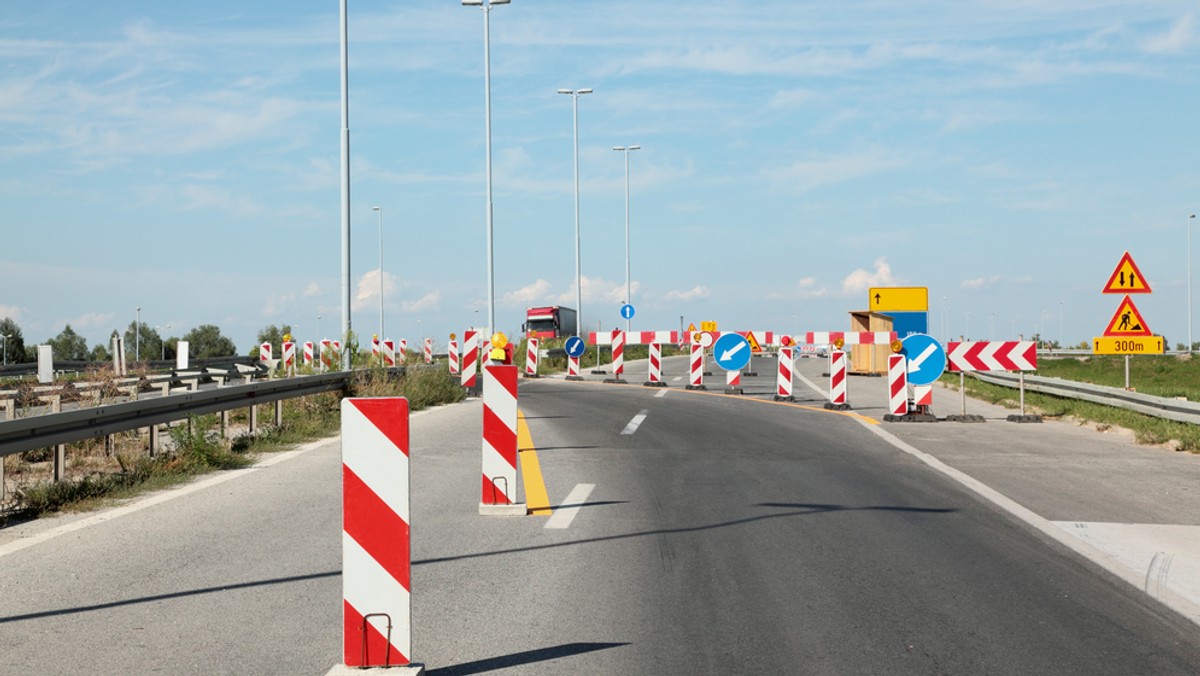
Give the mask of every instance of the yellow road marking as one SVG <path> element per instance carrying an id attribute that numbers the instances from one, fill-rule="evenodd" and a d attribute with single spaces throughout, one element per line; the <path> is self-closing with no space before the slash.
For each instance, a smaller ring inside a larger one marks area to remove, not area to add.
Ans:
<path id="1" fill-rule="evenodd" d="M 517 433 L 517 440 L 528 511 L 530 515 L 551 515 L 552 511 L 536 451 L 523 413 L 518 410 Z"/>

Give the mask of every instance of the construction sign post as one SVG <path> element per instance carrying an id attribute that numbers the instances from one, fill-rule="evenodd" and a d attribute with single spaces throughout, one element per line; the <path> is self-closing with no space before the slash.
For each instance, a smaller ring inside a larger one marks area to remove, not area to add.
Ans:
<path id="1" fill-rule="evenodd" d="M 1151 292 L 1151 287 L 1127 250 L 1123 254 L 1102 290 L 1106 294 L 1124 294 L 1121 302 L 1106 326 L 1102 336 L 1093 338 L 1093 353 L 1125 355 L 1163 353 L 1165 349 L 1165 340 L 1160 336 L 1155 336 L 1132 300 L 1130 294 Z M 1128 371 L 1127 367 L 1125 388 L 1129 388 Z"/>

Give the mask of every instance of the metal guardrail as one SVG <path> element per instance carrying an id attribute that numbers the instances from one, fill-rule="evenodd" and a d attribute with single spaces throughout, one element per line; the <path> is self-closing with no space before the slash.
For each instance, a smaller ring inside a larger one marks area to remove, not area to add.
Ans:
<path id="1" fill-rule="evenodd" d="M 337 372 L 230 386 L 211 390 L 170 394 L 164 396 L 0 422 L 0 458 L 17 453 L 82 440 L 184 419 L 191 415 L 200 415 L 273 402 L 284 399 L 346 389 L 354 372 Z"/>
<path id="2" fill-rule="evenodd" d="M 1026 390 L 1067 398 L 1077 399 L 1133 411 L 1156 417 L 1192 424 L 1200 424 L 1200 403 L 1133 392 L 1121 389 L 1062 379 L 1026 375 L 1024 381 Z M 1015 388 L 1019 383 L 1019 376 L 1000 372 L 971 372 L 971 376 L 988 383 Z"/>

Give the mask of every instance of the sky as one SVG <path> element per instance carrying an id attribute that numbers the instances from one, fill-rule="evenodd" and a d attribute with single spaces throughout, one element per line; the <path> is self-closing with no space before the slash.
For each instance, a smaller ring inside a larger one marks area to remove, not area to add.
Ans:
<path id="1" fill-rule="evenodd" d="M 1154 291 L 1133 299 L 1149 327 L 1175 345 L 1188 336 L 1191 215 L 1200 210 L 1200 11 L 1193 0 L 774 1 L 514 0 L 490 13 L 495 300 L 496 327 L 515 334 L 529 305 L 576 305 L 572 98 L 558 88 L 593 88 L 578 98 L 582 312 L 586 330 L 615 328 L 625 296 L 625 155 L 612 146 L 639 144 L 629 156 L 631 298 L 634 330 L 665 330 L 712 320 L 723 330 L 821 331 L 849 329 L 848 311 L 867 309 L 869 287 L 928 287 L 930 333 L 992 341 L 1034 335 L 1075 344 L 1101 334 L 1121 300 L 1099 292 L 1127 249 Z M 339 7 L 334 0 L 184 3 L 44 1 L 0 5 L 0 313 L 17 321 L 28 345 L 54 337 L 68 324 L 94 346 L 139 317 L 166 337 L 214 323 L 246 353 L 264 326 L 291 324 L 299 341 L 336 336 L 342 324 Z M 483 11 L 452 0 L 349 1 L 352 328 L 366 337 L 379 331 L 380 222 L 386 338 L 436 342 L 487 320 Z"/>

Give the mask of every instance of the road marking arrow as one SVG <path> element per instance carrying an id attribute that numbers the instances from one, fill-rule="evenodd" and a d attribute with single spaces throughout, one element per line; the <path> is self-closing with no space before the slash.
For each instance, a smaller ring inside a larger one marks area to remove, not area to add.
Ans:
<path id="1" fill-rule="evenodd" d="M 735 355 L 742 349 L 749 346 L 747 342 L 738 342 L 732 347 L 726 350 L 719 359 L 720 362 L 728 361 L 731 357 Z"/>

